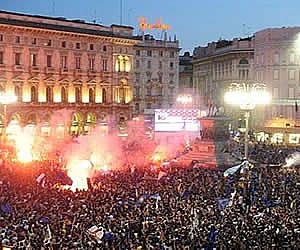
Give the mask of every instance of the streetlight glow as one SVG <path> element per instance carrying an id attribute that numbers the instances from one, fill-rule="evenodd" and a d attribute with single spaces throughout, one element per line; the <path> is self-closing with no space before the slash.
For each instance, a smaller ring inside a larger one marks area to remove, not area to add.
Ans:
<path id="1" fill-rule="evenodd" d="M 242 84 L 236 83 L 232 83 L 229 87 L 228 91 L 226 91 L 224 95 L 224 99 L 225 103 L 232 105 L 239 105 L 240 109 L 245 111 L 246 130 L 245 131 L 245 150 L 244 155 L 247 160 L 248 157 L 248 143 L 249 123 L 250 111 L 254 109 L 258 105 L 268 105 L 271 101 L 271 96 L 266 90 L 266 85 L 258 83 L 253 84 L 241 83 Z"/>
<path id="2" fill-rule="evenodd" d="M 176 100 L 177 102 L 185 105 L 186 104 L 191 104 L 193 100 L 192 96 L 187 94 L 181 94 L 183 95 L 179 95 Z"/>
<path id="3" fill-rule="evenodd" d="M 0 96 L 0 103 L 4 105 L 7 105 L 13 103 L 17 101 L 17 96 L 13 95 L 9 95 L 4 93 L 1 93 Z"/>
<path id="4" fill-rule="evenodd" d="M 225 93 L 224 98 L 225 103 L 232 105 L 239 105 L 241 109 L 246 110 L 244 109 L 250 110 L 254 109 L 256 105 L 265 105 L 270 103 L 271 101 L 271 96 L 266 90 L 266 88 L 264 84 L 239 84 L 233 83 L 229 88 L 227 92 Z"/>

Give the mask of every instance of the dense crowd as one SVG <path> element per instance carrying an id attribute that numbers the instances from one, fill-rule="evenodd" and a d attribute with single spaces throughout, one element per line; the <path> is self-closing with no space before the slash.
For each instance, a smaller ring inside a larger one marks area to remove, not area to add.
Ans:
<path id="1" fill-rule="evenodd" d="M 98 175 L 90 184 L 89 190 L 74 192 L 57 187 L 59 167 L 55 162 L 46 162 L 28 166 L 13 165 L 3 162 L 0 167 L 0 244 L 17 249 L 214 249 L 300 249 L 300 230 L 299 197 L 300 173 L 298 168 L 283 169 L 279 167 L 271 167 L 268 163 L 281 160 L 278 150 L 285 152 L 289 149 L 270 149 L 263 145 L 252 146 L 251 152 L 252 156 L 267 164 L 256 164 L 253 168 L 239 172 L 227 178 L 223 178 L 223 171 L 197 168 L 184 168 L 177 166 L 167 166 L 163 170 L 146 166 L 142 169 L 107 172 Z M 88 230 L 94 225 L 102 232 L 100 238 Z M 45 174 L 45 183 L 36 181 L 41 172 Z M 167 173 L 158 180 L 157 176 L 162 172 Z"/>

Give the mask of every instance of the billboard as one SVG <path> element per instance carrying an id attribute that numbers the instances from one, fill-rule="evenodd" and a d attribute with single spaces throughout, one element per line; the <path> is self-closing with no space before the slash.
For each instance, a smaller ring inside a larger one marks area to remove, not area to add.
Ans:
<path id="1" fill-rule="evenodd" d="M 198 109 L 156 109 L 155 112 L 155 131 L 158 132 L 172 132 L 185 131 L 196 132 L 200 130 L 200 124 L 198 118 L 200 118 L 200 110 Z"/>

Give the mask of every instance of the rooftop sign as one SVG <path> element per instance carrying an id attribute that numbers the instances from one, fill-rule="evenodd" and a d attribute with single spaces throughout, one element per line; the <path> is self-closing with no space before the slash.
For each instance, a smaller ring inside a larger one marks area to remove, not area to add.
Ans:
<path id="1" fill-rule="evenodd" d="M 154 29 L 163 30 L 168 30 L 170 29 L 170 25 L 166 24 L 162 24 L 162 19 L 157 19 L 155 23 L 153 24 L 147 23 L 147 19 L 144 17 L 140 17 L 139 20 L 139 26 L 141 30 L 146 30 L 146 29 L 150 30 Z"/>

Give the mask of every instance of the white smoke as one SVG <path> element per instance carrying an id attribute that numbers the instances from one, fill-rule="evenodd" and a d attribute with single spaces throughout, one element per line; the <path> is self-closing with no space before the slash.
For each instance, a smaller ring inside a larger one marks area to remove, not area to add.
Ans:
<path id="1" fill-rule="evenodd" d="M 286 163 L 284 166 L 285 167 L 292 167 L 300 165 L 300 152 L 294 152 L 294 153 L 290 155 L 285 159 Z"/>

